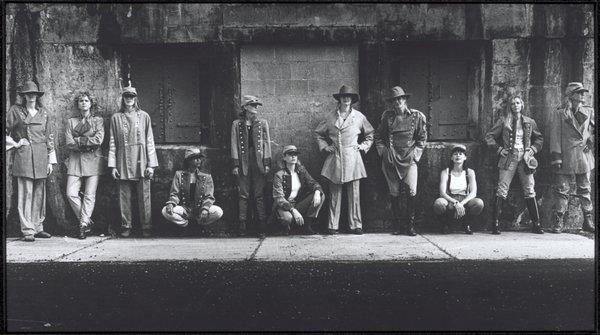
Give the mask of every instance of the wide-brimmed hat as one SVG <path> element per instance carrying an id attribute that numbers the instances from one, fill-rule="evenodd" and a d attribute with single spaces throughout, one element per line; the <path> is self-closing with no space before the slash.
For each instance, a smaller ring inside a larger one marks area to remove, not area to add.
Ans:
<path id="1" fill-rule="evenodd" d="M 137 96 L 137 92 L 136 88 L 131 86 L 126 86 L 128 87 L 124 87 L 121 93 L 122 97 L 124 95 L 130 95 Z"/>
<path id="2" fill-rule="evenodd" d="M 404 89 L 399 86 L 395 86 L 390 89 L 390 90 L 387 97 L 386 96 L 386 100 L 391 100 L 400 97 L 407 97 L 407 98 L 411 96 L 411 93 L 408 93 L 403 90 Z"/>
<path id="3" fill-rule="evenodd" d="M 350 103 L 356 103 L 359 99 L 359 95 L 353 91 L 351 87 L 344 85 L 343 84 L 340 88 L 338 93 L 333 94 L 333 97 L 338 101 L 340 101 L 340 97 L 343 96 L 351 96 L 352 102 Z"/>
<path id="4" fill-rule="evenodd" d="M 461 144 L 454 144 L 451 149 L 451 153 L 458 151 L 465 153 L 467 152 L 467 149 L 465 145 Z"/>
<path id="5" fill-rule="evenodd" d="M 199 157 L 206 157 L 206 153 L 200 148 L 187 148 L 184 155 L 184 162 L 186 162 L 186 163 L 190 160 Z"/>
<path id="6" fill-rule="evenodd" d="M 574 93 L 579 92 L 589 92 L 589 90 L 584 88 L 583 84 L 580 82 L 569 82 L 565 90 L 565 94 L 568 96 L 569 96 Z"/>
<path id="7" fill-rule="evenodd" d="M 18 93 L 20 94 L 33 93 L 38 94 L 36 95 L 41 96 L 45 93 L 43 91 L 39 91 L 38 87 L 36 83 L 32 81 L 26 81 L 23 85 Z"/>
<path id="8" fill-rule="evenodd" d="M 261 106 L 263 105 L 258 98 L 258 97 L 250 95 L 246 95 L 242 97 L 242 100 L 241 107 L 243 107 L 247 105 L 253 105 L 251 104 L 261 105 Z"/>
<path id="9" fill-rule="evenodd" d="M 284 156 L 285 155 L 289 153 L 294 153 L 298 154 L 300 153 L 297 148 L 296 146 L 292 145 L 287 145 L 283 148 L 282 152 Z"/>

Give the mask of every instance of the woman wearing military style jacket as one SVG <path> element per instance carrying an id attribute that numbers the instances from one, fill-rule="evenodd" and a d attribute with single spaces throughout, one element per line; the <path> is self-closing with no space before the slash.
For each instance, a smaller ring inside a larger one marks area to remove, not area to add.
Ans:
<path id="1" fill-rule="evenodd" d="M 391 198 L 391 206 L 394 217 L 394 235 L 402 234 L 402 216 L 400 212 L 400 193 L 401 187 L 408 187 L 406 220 L 405 233 L 410 236 L 416 236 L 414 223 L 415 215 L 418 172 L 417 164 L 420 159 L 427 140 L 426 121 L 424 114 L 417 110 L 408 108 L 406 103 L 410 95 L 397 85 L 391 89 L 387 100 L 391 103 L 392 109 L 384 112 L 375 135 L 375 144 L 379 155 L 382 159 L 382 171 L 387 182 Z"/>
<path id="2" fill-rule="evenodd" d="M 256 96 L 246 95 L 242 100 L 240 118 L 232 123 L 231 134 L 231 156 L 234 168 L 232 172 L 237 180 L 239 195 L 239 217 L 238 232 L 240 236 L 246 235 L 249 190 L 252 190 L 256 207 L 257 221 L 257 232 L 260 237 L 265 236 L 266 224 L 266 215 L 264 201 L 264 190 L 266 182 L 266 174 L 270 171 L 271 159 L 271 151 L 268 121 L 257 118 L 258 107 L 263 105 Z"/>
<path id="3" fill-rule="evenodd" d="M 176 171 L 172 183 L 170 191 L 170 197 L 166 204 L 162 210 L 162 215 L 169 221 L 183 228 L 187 228 L 190 221 L 194 222 L 201 225 L 208 225 L 219 219 L 223 214 L 222 209 L 218 206 L 214 205 L 215 200 L 214 195 L 214 183 L 211 175 L 201 170 L 205 156 L 204 152 L 199 148 L 192 148 L 186 150 L 184 157 L 185 170 Z"/>
<path id="4" fill-rule="evenodd" d="M 499 178 L 493 212 L 492 234 L 499 234 L 499 219 L 503 202 L 507 197 L 510 185 L 515 173 L 519 175 L 526 203 L 532 222 L 532 231 L 539 234 L 543 233 L 539 219 L 538 205 L 535 198 L 536 194 L 534 189 L 535 183 L 533 173 L 537 165 L 537 161 L 533 156 L 541 150 L 543 143 L 543 139 L 535 121 L 521 113 L 524 107 L 522 97 L 516 96 L 508 100 L 506 114 L 499 119 L 485 136 L 486 144 L 497 153 L 499 157 L 498 165 L 499 171 Z"/>
<path id="5" fill-rule="evenodd" d="M 283 150 L 283 157 L 282 168 L 274 174 L 273 185 L 273 196 L 274 202 L 272 215 L 276 217 L 278 222 L 282 227 L 284 235 L 290 234 L 290 225 L 293 223 L 304 228 L 305 233 L 310 234 L 317 234 L 313 229 L 318 214 L 322 206 L 324 198 L 324 194 L 321 187 L 310 175 L 304 166 L 299 162 L 298 157 L 299 152 L 294 145 L 286 145 Z"/>
<path id="6" fill-rule="evenodd" d="M 372 144 L 374 128 L 363 114 L 350 106 L 359 100 L 359 95 L 355 93 L 348 87 L 343 85 L 337 94 L 332 95 L 338 102 L 338 108 L 327 115 L 325 120 L 320 123 L 315 131 L 319 149 L 329 154 L 324 162 L 321 174 L 329 180 L 329 187 L 331 194 L 331 199 L 329 209 L 328 233 L 336 234 L 338 229 L 341 207 L 341 190 L 345 186 L 348 197 L 348 218 L 351 231 L 355 234 L 362 234 L 362 225 L 360 203 L 360 179 L 368 177 L 363 162 L 360 152 L 367 153 Z M 359 144 L 357 139 L 362 134 L 365 140 Z"/>
<path id="7" fill-rule="evenodd" d="M 42 238 L 49 238 L 52 236 L 43 230 L 43 223 L 45 219 L 46 207 L 46 192 L 45 185 L 46 179 L 53 169 L 53 164 L 57 164 L 53 135 L 47 110 L 42 105 L 39 98 L 45 93 L 38 90 L 38 86 L 33 81 L 27 81 L 19 92 L 23 104 L 11 106 L 6 115 L 6 150 L 15 149 L 12 170 L 12 176 L 17 177 L 18 197 L 17 209 L 24 241 L 31 242 L 35 241 L 35 237 Z"/>
<path id="8" fill-rule="evenodd" d="M 96 101 L 88 91 L 78 93 L 74 100 L 75 108 L 80 115 L 69 119 L 67 125 L 65 135 L 67 148 L 70 152 L 67 162 L 67 186 L 66 190 L 67 198 L 79 222 L 79 238 L 84 240 L 91 227 L 91 216 L 94 209 L 96 192 L 100 175 L 104 173 L 106 165 L 106 160 L 102 155 L 100 146 L 104 138 L 104 129 L 103 118 L 94 116 L 92 112 L 96 110 Z M 84 182 L 83 202 L 79 194 L 83 178 Z"/>

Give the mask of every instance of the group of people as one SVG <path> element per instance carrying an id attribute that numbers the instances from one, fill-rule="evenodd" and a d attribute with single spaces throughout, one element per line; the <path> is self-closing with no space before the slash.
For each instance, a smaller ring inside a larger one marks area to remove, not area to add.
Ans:
<path id="1" fill-rule="evenodd" d="M 393 217 L 393 234 L 416 235 L 415 223 L 418 171 L 417 165 L 427 142 L 426 117 L 420 111 L 408 107 L 407 102 L 411 95 L 398 86 L 391 88 L 386 97 L 390 107 L 383 112 L 376 130 L 362 113 L 352 107 L 360 96 L 345 84 L 333 97 L 338 104 L 315 129 L 315 137 L 320 151 L 327 154 L 320 174 L 327 180 L 329 189 L 328 234 L 338 234 L 343 189 L 347 193 L 348 221 L 352 234 L 363 234 L 360 202 L 360 179 L 368 177 L 361 154 L 368 152 L 374 143 L 381 162 L 381 168 L 388 187 Z M 113 114 L 110 121 L 108 161 L 102 154 L 101 146 L 105 135 L 103 118 L 94 114 L 97 109 L 95 98 L 86 90 L 75 95 L 74 105 L 77 115 L 68 120 L 65 135 L 66 147 L 68 151 L 66 196 L 79 222 L 78 238 L 85 239 L 93 223 L 91 219 L 100 175 L 108 169 L 117 186 L 121 223 L 119 235 L 128 238 L 132 232 L 132 193 L 136 191 L 142 237 L 152 236 L 150 188 L 154 170 L 158 165 L 150 116 L 139 108 L 136 89 L 130 86 L 122 89 L 120 111 Z M 265 206 L 264 195 L 272 160 L 268 120 L 257 118 L 261 102 L 256 96 L 243 96 L 240 114 L 231 127 L 231 159 L 239 195 L 237 228 L 239 235 L 247 235 L 249 210 L 254 209 L 257 235 L 265 236 L 268 222 L 275 223 L 280 233 L 288 235 L 294 228 L 313 235 L 317 217 L 325 201 L 325 192 L 298 159 L 300 152 L 293 144 L 284 146 L 278 169 L 273 175 L 273 207 L 268 215 Z M 45 181 L 57 162 L 54 139 L 48 114 L 39 98 L 44 94 L 33 81 L 27 81 L 19 92 L 22 103 L 12 106 L 6 114 L 6 150 L 15 150 L 12 175 L 17 178 L 18 211 L 24 242 L 52 236 L 43 229 L 46 197 Z M 568 201 L 570 183 L 574 175 L 584 215 L 583 230 L 595 232 L 592 213 L 590 174 L 595 165 L 593 153 L 594 110 L 583 104 L 586 90 L 581 83 L 573 82 L 566 87 L 566 103 L 555 111 L 550 138 L 551 163 L 556 173 L 554 219 L 550 232 L 561 233 Z M 542 149 L 543 137 L 534 120 L 522 114 L 524 102 L 520 96 L 513 96 L 508 100 L 507 109 L 485 136 L 485 141 L 498 155 L 499 178 L 493 209 L 492 234 L 500 234 L 499 221 L 502 206 L 515 173 L 519 175 L 534 233 L 543 233 L 536 199 L 534 175 L 537 164 L 535 156 Z M 168 200 L 161 211 L 165 219 L 185 229 L 191 224 L 208 225 L 223 216 L 223 210 L 215 205 L 213 178 L 205 169 L 206 152 L 195 146 L 185 151 L 184 170 L 175 171 Z M 443 232 L 448 232 L 450 223 L 460 222 L 466 234 L 472 234 L 471 223 L 483 211 L 484 203 L 477 195 L 476 173 L 467 163 L 467 147 L 459 144 L 452 146 L 450 162 L 440 173 L 439 196 L 432 205 Z"/>

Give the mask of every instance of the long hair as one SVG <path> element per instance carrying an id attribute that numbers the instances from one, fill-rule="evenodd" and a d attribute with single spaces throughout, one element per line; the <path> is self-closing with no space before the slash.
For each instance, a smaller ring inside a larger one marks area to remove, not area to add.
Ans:
<path id="1" fill-rule="evenodd" d="M 87 90 L 78 91 L 74 98 L 73 106 L 75 111 L 79 113 L 80 113 L 78 102 L 81 97 L 87 97 L 90 101 L 91 104 L 90 109 L 90 115 L 93 116 L 96 114 L 97 110 L 97 101 L 95 97 L 88 91 Z"/>
<path id="2" fill-rule="evenodd" d="M 19 93 L 20 101 L 21 102 L 16 104 L 20 106 L 26 109 L 26 104 L 27 102 L 24 94 Z M 41 96 L 40 95 L 36 95 L 36 103 L 35 108 L 37 109 L 39 109 L 44 106 L 41 100 Z"/>
<path id="3" fill-rule="evenodd" d="M 282 158 L 277 162 L 278 164 L 278 168 L 280 169 L 284 169 L 287 167 L 286 164 L 286 163 L 282 155 Z M 305 169 L 299 158 L 298 159 L 296 163 L 296 167 L 298 168 L 299 171 L 301 169 Z"/>
<path id="4" fill-rule="evenodd" d="M 454 167 L 454 163 L 452 160 L 452 153 L 450 157 L 450 158 L 447 163 L 447 166 L 451 171 Z M 466 171 L 470 168 L 468 161 L 468 159 L 464 159 L 466 160 L 463 163 L 463 170 Z M 465 154 L 466 156 L 466 153 Z"/>
<path id="5" fill-rule="evenodd" d="M 524 101 L 520 95 L 513 95 L 515 96 L 511 96 L 507 101 L 507 104 L 506 104 L 504 116 L 505 118 L 504 122 L 504 126 L 508 128 L 512 128 L 513 117 L 512 114 L 511 104 L 513 100 L 518 99 L 521 101 L 523 108 L 522 106 L 521 114 L 524 114 L 525 106 L 525 105 Z"/>
<path id="6" fill-rule="evenodd" d="M 119 112 L 125 112 L 127 107 L 126 106 L 124 102 L 124 99 L 122 95 L 121 98 L 121 102 Z M 138 98 L 136 95 L 134 98 L 134 103 L 133 108 L 137 111 L 141 110 L 138 104 Z"/>

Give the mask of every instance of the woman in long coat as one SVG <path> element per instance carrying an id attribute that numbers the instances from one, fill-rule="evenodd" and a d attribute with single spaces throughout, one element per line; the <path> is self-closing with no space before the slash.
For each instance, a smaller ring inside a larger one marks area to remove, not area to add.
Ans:
<path id="1" fill-rule="evenodd" d="M 18 105 L 12 105 L 6 115 L 6 142 L 8 150 L 15 149 L 12 173 L 13 177 L 17 177 L 18 197 L 18 203 L 17 208 L 24 241 L 33 242 L 36 238 L 51 238 L 50 234 L 44 231 L 43 226 L 46 209 L 46 192 L 45 185 L 46 179 L 53 169 L 53 164 L 57 163 L 54 145 L 54 139 L 47 110 L 42 105 L 39 98 L 45 93 L 38 90 L 38 86 L 32 81 L 27 81 L 19 92 L 22 102 Z"/>
<path id="2" fill-rule="evenodd" d="M 360 151 L 367 153 L 373 142 L 374 129 L 365 116 L 350 106 L 359 100 L 359 95 L 355 93 L 348 87 L 343 85 L 337 94 L 332 95 L 338 102 L 338 108 L 327 115 L 326 119 L 319 124 L 315 131 L 319 149 L 328 154 L 323 166 L 321 174 L 329 180 L 329 189 L 331 193 L 331 200 L 329 208 L 329 217 L 328 230 L 329 234 L 336 234 L 338 229 L 341 207 L 341 190 L 345 186 L 348 197 L 348 218 L 351 230 L 355 234 L 362 234 L 362 227 L 360 203 L 360 179 L 367 177 L 365 168 Z M 360 134 L 364 135 L 364 140 L 359 145 L 358 140 Z"/>
<path id="3" fill-rule="evenodd" d="M 91 227 L 91 216 L 94 209 L 96 192 L 100 175 L 105 172 L 106 160 L 102 155 L 100 146 L 104 138 L 104 131 L 103 118 L 92 114 L 97 108 L 95 99 L 88 91 L 78 93 L 74 100 L 75 109 L 78 110 L 79 115 L 69 119 L 65 132 L 66 146 L 70 151 L 67 163 L 67 187 L 66 192 L 68 200 L 79 222 L 79 238 L 84 240 Z M 84 187 L 83 201 L 79 194 L 83 180 Z"/>

